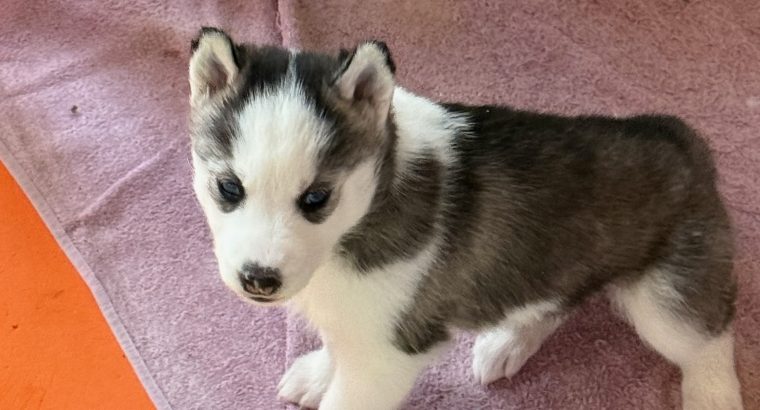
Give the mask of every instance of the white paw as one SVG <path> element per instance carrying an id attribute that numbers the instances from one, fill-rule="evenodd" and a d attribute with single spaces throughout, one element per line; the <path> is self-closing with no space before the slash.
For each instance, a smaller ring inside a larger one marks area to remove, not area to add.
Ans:
<path id="1" fill-rule="evenodd" d="M 477 337 L 473 349 L 473 360 L 472 367 L 475 378 L 480 384 L 485 385 L 504 377 L 509 378 L 516 374 L 525 363 L 539 348 L 543 339 L 539 338 L 526 337 L 508 329 L 496 329 L 482 334 Z"/>
<path id="2" fill-rule="evenodd" d="M 285 400 L 298 404 L 303 407 L 316 409 L 327 389 L 332 375 L 332 367 L 329 353 L 324 349 L 320 349 L 309 353 L 297 359 L 282 378 L 278 386 L 278 395 Z"/>
<path id="3" fill-rule="evenodd" d="M 740 386 L 733 369 L 731 371 L 721 372 L 710 374 L 703 372 L 684 372 L 684 378 L 682 383 L 683 395 L 683 410 L 742 410 L 743 406 L 740 391 Z"/>
<path id="4" fill-rule="evenodd" d="M 685 393 L 683 399 L 683 410 L 743 410 L 742 400 L 738 391 L 709 391 L 708 391 Z"/>

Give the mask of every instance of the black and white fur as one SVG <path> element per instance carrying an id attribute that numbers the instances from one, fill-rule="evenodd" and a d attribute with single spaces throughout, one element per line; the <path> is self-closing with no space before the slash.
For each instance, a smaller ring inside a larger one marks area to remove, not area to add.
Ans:
<path id="1" fill-rule="evenodd" d="M 736 289 L 732 275 L 732 241 L 729 222 L 715 186 L 715 171 L 707 145 L 682 121 L 668 116 L 640 116 L 622 119 L 595 116 L 569 117 L 528 112 L 500 106 L 471 106 L 433 102 L 395 86 L 390 52 L 382 42 L 368 42 L 337 56 L 234 42 L 223 31 L 206 27 L 194 43 L 190 64 L 191 120 L 195 190 L 209 223 L 223 281 L 244 299 L 271 305 L 286 302 L 318 328 L 324 347 L 297 360 L 280 381 L 279 394 L 286 400 L 321 409 L 392 409 L 401 406 L 419 373 L 443 351 L 455 328 L 480 332 L 473 349 L 473 373 L 482 384 L 513 375 L 562 321 L 566 313 L 593 292 L 606 290 L 648 344 L 682 369 L 683 406 L 687 409 L 742 409 L 739 384 L 734 368 L 732 323 Z"/>

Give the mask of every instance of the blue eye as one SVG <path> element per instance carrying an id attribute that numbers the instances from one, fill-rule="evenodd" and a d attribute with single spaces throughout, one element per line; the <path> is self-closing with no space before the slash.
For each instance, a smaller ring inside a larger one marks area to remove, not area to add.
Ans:
<path id="1" fill-rule="evenodd" d="M 298 202 L 299 207 L 305 212 L 308 213 L 314 212 L 320 209 L 325 206 L 329 199 L 331 191 L 323 189 L 319 189 L 317 190 L 312 190 L 304 192 L 301 196 Z"/>
<path id="2" fill-rule="evenodd" d="M 225 200 L 234 203 L 238 202 L 243 199 L 244 194 L 244 190 L 240 183 L 231 179 L 225 179 L 218 182 L 218 188 L 221 195 Z"/>
<path id="3" fill-rule="evenodd" d="M 312 206 L 320 204 L 326 201 L 328 195 L 326 191 L 320 191 L 311 191 L 307 193 L 304 203 Z"/>

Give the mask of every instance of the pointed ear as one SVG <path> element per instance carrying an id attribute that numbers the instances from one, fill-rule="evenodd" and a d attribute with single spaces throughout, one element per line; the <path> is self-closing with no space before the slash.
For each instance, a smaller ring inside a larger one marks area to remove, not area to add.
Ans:
<path id="1" fill-rule="evenodd" d="M 196 38 L 192 43 L 192 55 L 189 67 L 189 78 L 191 89 L 191 103 L 195 105 L 201 103 L 231 85 L 238 75 L 239 67 L 236 57 L 235 46 L 229 36 L 221 30 L 216 28 L 203 27 Z"/>
<path id="2" fill-rule="evenodd" d="M 352 54 L 340 53 L 344 60 L 343 66 L 334 83 L 340 98 L 359 108 L 368 108 L 376 114 L 379 125 L 384 123 L 388 115 L 395 85 L 394 79 L 395 67 L 386 43 L 378 41 L 371 41 L 359 45 Z"/>

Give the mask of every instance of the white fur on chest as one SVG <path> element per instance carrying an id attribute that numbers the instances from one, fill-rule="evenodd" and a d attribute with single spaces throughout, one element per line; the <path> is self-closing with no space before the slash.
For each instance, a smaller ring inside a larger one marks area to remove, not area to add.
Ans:
<path id="1" fill-rule="evenodd" d="M 395 262 L 384 267 L 367 272 L 358 272 L 338 256 L 334 257 L 316 272 L 305 289 L 294 300 L 293 306 L 309 320 L 320 332 L 326 343 L 344 345 L 354 345 L 359 341 L 358 347 L 367 343 L 387 343 L 392 339 L 396 320 L 410 305 L 420 281 L 427 271 L 434 259 L 436 247 L 431 245 L 411 259 Z"/>

